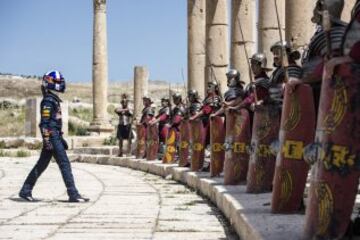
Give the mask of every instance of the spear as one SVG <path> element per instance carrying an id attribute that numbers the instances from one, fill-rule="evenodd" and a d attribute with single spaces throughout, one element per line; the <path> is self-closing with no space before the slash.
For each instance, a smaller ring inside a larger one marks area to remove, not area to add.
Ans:
<path id="1" fill-rule="evenodd" d="M 253 78 L 251 67 L 249 61 L 249 55 L 247 51 L 245 38 L 244 37 L 242 26 L 240 21 L 238 17 L 237 16 L 237 21 L 239 26 L 242 39 L 244 43 L 243 45 L 244 47 L 244 51 L 246 59 L 246 60 L 248 67 L 248 72 L 250 80 L 250 83 L 254 83 Z M 256 90 L 256 86 L 252 84 L 253 85 L 252 87 L 254 92 L 255 100 L 256 104 L 258 101 L 258 99 Z"/>
<path id="2" fill-rule="evenodd" d="M 326 35 L 327 53 L 327 58 L 330 59 L 332 55 L 332 51 L 331 34 L 331 24 L 329 11 L 325 2 L 322 4 L 324 4 L 323 7 L 324 7 L 322 17 L 322 24 L 324 31 Z"/>
<path id="3" fill-rule="evenodd" d="M 285 46 L 281 46 L 282 64 L 283 69 L 284 67 L 285 73 L 285 82 L 287 82 L 289 78 L 287 69 L 289 65 L 288 59 L 286 51 Z M 278 27 L 281 44 L 283 45 L 283 38 L 282 33 L 280 20 L 279 13 L 278 9 L 277 0 L 274 0 L 276 13 Z"/>
<path id="4" fill-rule="evenodd" d="M 185 102 L 186 106 L 188 105 L 187 92 L 187 87 L 185 81 L 183 68 L 182 67 L 181 72 L 182 78 L 184 90 L 185 91 L 184 95 L 185 93 L 185 100 L 186 98 Z"/>

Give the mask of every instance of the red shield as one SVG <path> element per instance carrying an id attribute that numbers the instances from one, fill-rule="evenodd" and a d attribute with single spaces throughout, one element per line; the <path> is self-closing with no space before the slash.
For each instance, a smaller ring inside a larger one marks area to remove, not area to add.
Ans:
<path id="1" fill-rule="evenodd" d="M 315 142 L 318 143 L 315 153 L 317 160 L 312 170 L 311 182 L 309 194 L 309 204 L 307 208 L 305 220 L 305 234 L 304 238 L 311 239 L 316 237 L 320 239 L 341 239 L 346 231 L 354 204 L 358 187 L 360 171 L 360 80 L 359 65 L 353 64 L 343 64 L 338 66 L 336 74 L 330 79 L 323 79 L 321 93 L 319 113 L 316 132 Z"/>
<path id="2" fill-rule="evenodd" d="M 225 150 L 224 177 L 224 185 L 234 185 L 238 184 L 246 179 L 248 168 L 249 155 L 247 149 L 250 143 L 251 136 L 250 125 L 250 120 L 249 113 L 246 109 L 242 109 L 238 112 L 232 111 L 226 111 L 226 129 Z"/>
<path id="3" fill-rule="evenodd" d="M 190 121 L 191 135 L 191 140 L 192 144 L 191 145 L 192 149 L 191 162 L 191 170 L 194 171 L 199 171 L 203 167 L 204 159 L 205 137 L 205 130 L 203 124 L 201 120 L 192 120 L 194 121 Z"/>
<path id="4" fill-rule="evenodd" d="M 136 129 L 137 137 L 136 158 L 144 158 L 146 154 L 146 141 L 145 143 L 146 137 L 146 129 L 142 124 L 138 124 L 136 125 Z"/>
<path id="5" fill-rule="evenodd" d="M 170 128 L 166 139 L 166 147 L 165 152 L 163 158 L 163 163 L 169 164 L 175 162 L 176 146 L 176 137 L 177 133 L 175 129 L 176 128 Z"/>
<path id="6" fill-rule="evenodd" d="M 179 142 L 180 142 L 179 147 L 179 165 L 180 167 L 184 167 L 188 165 L 189 163 L 188 158 L 189 160 L 190 141 L 190 125 L 188 120 L 183 120 L 180 125 Z"/>
<path id="7" fill-rule="evenodd" d="M 224 161 L 225 155 L 224 147 L 223 147 L 225 139 L 225 132 L 224 119 L 221 117 L 215 117 L 210 119 L 210 138 L 211 150 L 210 169 L 210 173 L 211 177 L 218 176 L 220 176 L 220 174 L 223 170 Z"/>
<path id="8" fill-rule="evenodd" d="M 309 166 L 304 160 L 303 155 L 304 147 L 313 142 L 315 131 L 315 112 L 314 101 L 311 87 L 307 85 L 298 85 L 296 91 L 291 94 L 287 85 L 285 89 L 281 121 L 279 138 L 280 146 L 280 150 L 277 156 L 271 205 L 273 213 L 293 213 L 299 210 L 303 197 Z"/>
<path id="9" fill-rule="evenodd" d="M 146 150 L 147 148 L 146 155 L 146 159 L 149 160 L 156 160 L 157 158 L 158 151 L 159 145 L 158 127 L 157 124 L 155 124 L 147 127 L 147 139 Z"/>
<path id="10" fill-rule="evenodd" d="M 250 160 L 247 178 L 247 193 L 255 193 L 270 192 L 272 188 L 272 182 L 274 173 L 276 157 L 270 152 L 270 144 L 278 139 L 278 135 L 280 123 L 280 113 L 278 109 L 266 105 L 255 111 L 254 115 L 252 136 L 250 150 Z"/>

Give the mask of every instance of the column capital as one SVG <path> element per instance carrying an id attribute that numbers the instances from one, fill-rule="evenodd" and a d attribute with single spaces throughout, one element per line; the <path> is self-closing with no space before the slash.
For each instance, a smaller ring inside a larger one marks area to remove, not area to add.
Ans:
<path id="1" fill-rule="evenodd" d="M 106 0 L 94 0 L 94 9 L 100 11 L 105 11 L 106 9 Z"/>

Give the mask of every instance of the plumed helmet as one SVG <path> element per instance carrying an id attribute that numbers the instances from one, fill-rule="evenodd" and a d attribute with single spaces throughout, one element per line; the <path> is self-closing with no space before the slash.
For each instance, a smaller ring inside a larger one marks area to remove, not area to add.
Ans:
<path id="1" fill-rule="evenodd" d="M 259 65 L 260 63 L 261 68 L 262 68 L 266 69 L 267 67 L 267 59 L 265 54 L 263 53 L 256 53 L 254 54 L 253 54 L 251 58 L 250 59 L 250 60 L 258 63 Z"/>
<path id="2" fill-rule="evenodd" d="M 64 92 L 66 87 L 65 80 L 63 76 L 59 71 L 55 70 L 52 70 L 44 74 L 42 81 L 42 85 L 45 89 L 50 90 L 52 90 L 63 93 Z"/>
<path id="3" fill-rule="evenodd" d="M 344 6 L 344 0 L 317 0 L 314 8 L 313 13 L 312 22 L 317 24 L 320 25 L 322 24 L 322 15 L 324 10 L 328 10 L 330 17 L 332 22 L 340 22 L 341 16 Z"/>

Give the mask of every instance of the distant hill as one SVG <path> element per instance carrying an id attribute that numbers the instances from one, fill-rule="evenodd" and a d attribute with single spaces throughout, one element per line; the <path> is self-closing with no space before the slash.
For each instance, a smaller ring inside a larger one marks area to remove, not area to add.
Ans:
<path id="1" fill-rule="evenodd" d="M 41 84 L 41 80 L 35 76 L 35 78 L 30 76 L 23 77 L 19 75 L 0 75 L 0 98 L 7 98 L 20 99 L 41 96 L 41 92 L 40 88 Z M 75 84 L 67 84 L 67 89 L 65 94 L 61 94 L 61 98 L 71 101 L 76 97 L 77 98 L 84 102 L 92 103 L 92 83 L 77 83 Z M 128 93 L 132 99 L 133 91 L 132 82 L 128 81 L 129 82 L 115 83 L 109 83 L 109 88 L 108 92 L 109 98 L 109 102 L 113 102 L 118 103 L 120 100 L 121 93 Z M 160 99 L 161 97 L 169 95 L 169 87 L 168 82 L 160 80 L 149 80 L 149 93 L 151 97 L 153 97 L 155 101 Z M 171 87 L 173 91 L 183 92 L 184 88 L 182 85 L 178 85 L 172 84 Z"/>

